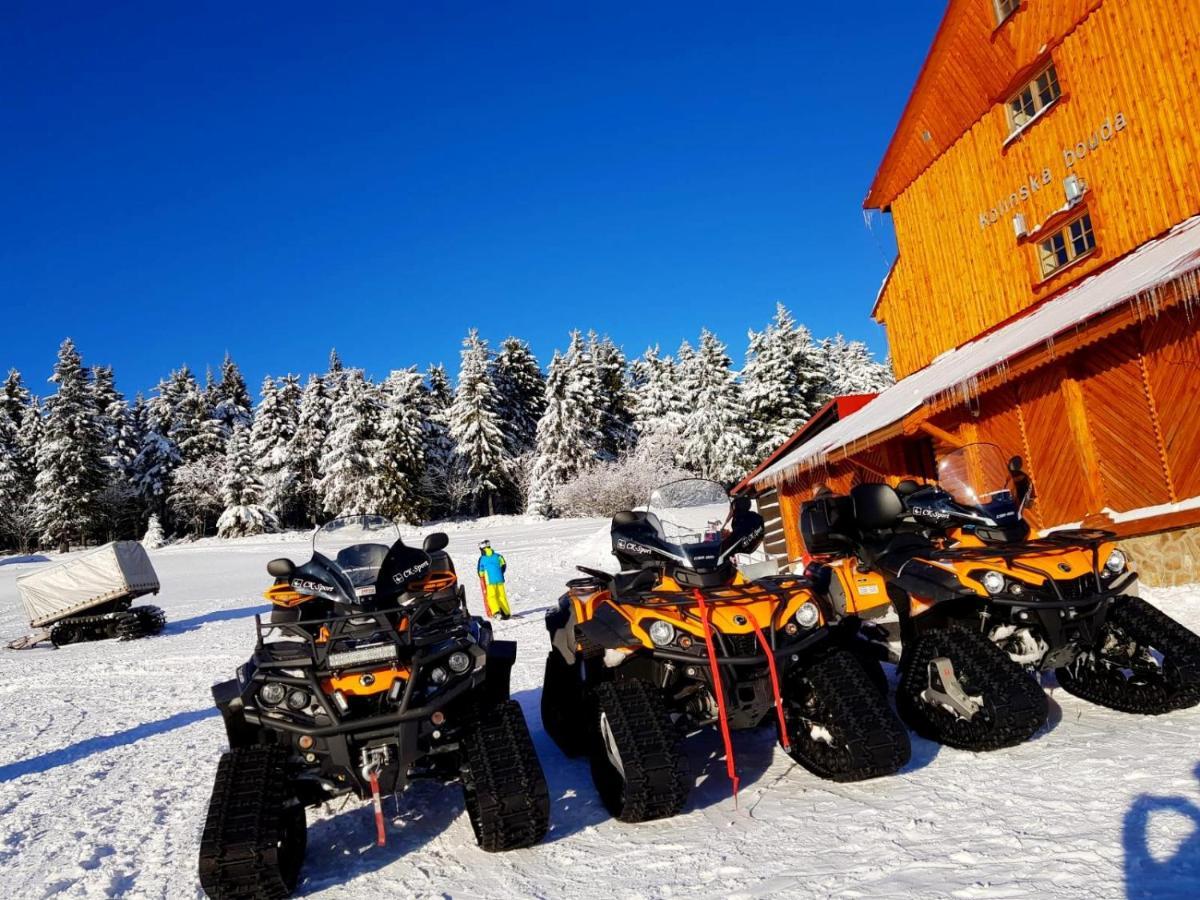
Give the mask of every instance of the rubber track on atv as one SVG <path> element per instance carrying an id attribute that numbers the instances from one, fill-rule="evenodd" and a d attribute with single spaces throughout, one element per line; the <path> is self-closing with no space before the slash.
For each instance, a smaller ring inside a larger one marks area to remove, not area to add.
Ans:
<path id="1" fill-rule="evenodd" d="M 1118 671 L 1107 676 L 1094 668 L 1081 668 L 1082 678 L 1075 675 L 1070 668 L 1058 668 L 1056 674 L 1060 685 L 1069 693 L 1102 706 L 1130 713 L 1156 715 L 1200 704 L 1200 637 L 1161 611 L 1138 597 L 1126 597 L 1117 601 L 1110 610 L 1106 624 L 1115 626 L 1140 645 L 1152 647 L 1163 654 L 1165 665 L 1169 667 L 1166 677 L 1142 684 L 1132 684 Z"/>
<path id="2" fill-rule="evenodd" d="M 798 763 L 820 777 L 839 782 L 850 782 L 893 774 L 905 765 L 911 757 L 911 745 L 907 731 L 888 705 L 885 688 L 883 695 L 854 653 L 839 649 L 823 655 L 804 670 L 795 672 L 789 680 L 788 693 L 811 690 L 825 727 L 831 732 L 834 744 L 813 738 L 804 722 L 789 723 L 790 755 Z"/>
<path id="3" fill-rule="evenodd" d="M 955 748 L 974 751 L 994 750 L 1019 744 L 1031 737 L 1047 720 L 1048 700 L 1040 684 L 996 645 L 979 634 L 956 628 L 929 630 L 918 636 L 905 653 L 897 695 L 897 705 L 901 718 L 919 735 Z M 931 708 L 920 696 L 929 685 L 929 664 L 933 659 L 944 656 L 950 659 L 967 695 L 983 696 L 984 708 L 971 720 L 960 719 L 948 710 Z"/>
<path id="4" fill-rule="evenodd" d="M 479 712 L 475 723 L 463 738 L 464 765 L 463 784 L 465 804 L 480 847 L 486 851 L 495 852 L 532 846 L 544 838 L 549 826 L 549 791 L 519 703 L 510 700 L 494 708 Z"/>
<path id="5" fill-rule="evenodd" d="M 600 683 L 594 690 L 593 724 L 590 730 L 592 775 L 606 808 L 621 821 L 634 823 L 675 816 L 683 807 L 691 790 L 691 780 L 680 734 L 670 719 L 658 689 L 637 679 Z M 600 713 L 606 716 L 608 726 L 619 746 L 624 774 L 623 782 L 608 760 L 599 728 Z"/>
<path id="6" fill-rule="evenodd" d="M 201 842 L 199 858 L 199 877 L 203 889 L 212 900 L 279 900 L 294 892 L 305 850 L 304 809 L 298 806 L 284 807 L 290 798 L 284 767 L 286 752 L 278 747 L 251 746 L 232 750 L 223 755 L 219 764 Z M 293 842 L 288 844 L 289 825 Z"/>
<path id="7" fill-rule="evenodd" d="M 158 606 L 143 606 L 132 608 L 122 613 L 116 623 L 115 630 L 115 637 L 120 640 L 131 640 L 158 634 L 164 629 L 166 622 L 166 615 Z"/>
<path id="8" fill-rule="evenodd" d="M 548 654 L 541 695 L 540 708 L 543 728 L 565 755 L 573 758 L 587 753 L 587 741 L 586 718 L 582 687 L 576 666 L 569 665 L 559 651 L 552 647 Z"/>

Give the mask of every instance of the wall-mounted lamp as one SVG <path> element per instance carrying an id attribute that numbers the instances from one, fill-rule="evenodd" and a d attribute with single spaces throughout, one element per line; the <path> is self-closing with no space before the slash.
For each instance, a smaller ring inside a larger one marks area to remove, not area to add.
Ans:
<path id="1" fill-rule="evenodd" d="M 1028 234 L 1024 214 L 1018 213 L 1013 216 L 1012 223 L 1015 236 L 1019 239 L 1024 237 Z"/>
<path id="2" fill-rule="evenodd" d="M 1063 182 L 1064 193 L 1066 200 L 1069 205 L 1074 205 L 1082 198 L 1085 188 L 1077 175 L 1073 174 L 1066 177 Z"/>

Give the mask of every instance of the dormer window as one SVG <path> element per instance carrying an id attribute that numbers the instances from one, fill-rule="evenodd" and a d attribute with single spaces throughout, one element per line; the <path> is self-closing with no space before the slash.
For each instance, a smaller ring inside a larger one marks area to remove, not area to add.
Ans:
<path id="1" fill-rule="evenodd" d="M 1019 7 L 1021 0 L 993 0 L 996 17 L 997 26 L 1004 23 Z"/>
<path id="2" fill-rule="evenodd" d="M 1010 139 L 1034 121 L 1060 98 L 1061 92 L 1055 67 L 1052 62 L 1007 102 L 1007 110 L 1010 129 Z"/>

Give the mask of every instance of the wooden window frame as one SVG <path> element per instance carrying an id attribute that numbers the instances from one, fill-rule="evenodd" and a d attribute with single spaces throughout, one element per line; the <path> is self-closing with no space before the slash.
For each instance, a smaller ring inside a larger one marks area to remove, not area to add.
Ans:
<path id="1" fill-rule="evenodd" d="M 1004 143 L 1008 144 L 1039 120 L 1059 103 L 1063 96 L 1061 84 L 1054 62 L 1050 60 L 1005 101 L 1005 113 L 1009 131 Z M 1024 121 L 1018 122 L 1013 107 L 1015 102 L 1020 102 Z M 1038 83 L 1048 75 L 1049 79 L 1044 87 Z M 1048 91 L 1053 95 L 1047 100 L 1042 97 Z M 1029 96 L 1027 104 L 1022 98 L 1027 92 Z"/>
<path id="2" fill-rule="evenodd" d="M 1023 0 L 992 0 L 993 9 L 996 19 L 996 27 L 998 28 L 1004 24 L 1022 5 Z"/>
<path id="3" fill-rule="evenodd" d="M 1036 259 L 1042 283 L 1060 274 L 1077 263 L 1093 255 L 1097 247 L 1094 224 L 1091 220 L 1090 210 L 1085 209 L 1063 223 L 1046 237 L 1037 239 L 1035 246 Z M 1076 239 L 1071 233 L 1072 228 L 1086 220 L 1086 224 L 1078 237 L 1086 244 L 1083 250 L 1077 250 Z M 1064 262 L 1057 262 L 1060 252 L 1066 254 L 1067 258 Z M 1052 260 L 1057 263 L 1051 268 L 1047 268 L 1047 260 Z M 1061 240 L 1061 248 L 1054 246 L 1055 240 Z M 1044 249 L 1048 243 L 1052 246 L 1049 252 Z"/>

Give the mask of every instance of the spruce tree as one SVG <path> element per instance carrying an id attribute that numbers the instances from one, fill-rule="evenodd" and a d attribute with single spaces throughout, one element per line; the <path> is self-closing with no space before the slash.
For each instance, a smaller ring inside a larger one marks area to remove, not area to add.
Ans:
<path id="1" fill-rule="evenodd" d="M 773 321 L 761 332 L 750 331 L 746 365 L 742 372 L 743 397 L 747 415 L 747 433 L 752 443 L 752 455 L 761 460 L 775 450 L 821 406 L 824 379 L 819 348 L 815 345 L 807 328 L 797 324 L 783 304 L 778 304 Z"/>
<path id="2" fill-rule="evenodd" d="M 525 341 L 510 336 L 504 341 L 493 363 L 492 374 L 498 400 L 498 411 L 503 423 L 508 451 L 511 456 L 518 456 L 532 449 L 536 441 L 537 424 L 544 409 L 545 381 L 536 358 Z"/>
<path id="3" fill-rule="evenodd" d="M 489 346 L 472 328 L 463 343 L 458 384 L 454 401 L 449 413 L 451 435 L 456 443 L 458 453 L 465 463 L 469 494 L 488 515 L 494 514 L 497 495 L 505 487 L 507 454 L 502 423 L 499 412 L 496 388 L 491 376 Z"/>
<path id="4" fill-rule="evenodd" d="M 324 509 L 334 516 L 374 513 L 380 497 L 379 461 L 381 400 L 377 387 L 366 381 L 362 370 L 352 369 L 342 373 L 341 381 L 331 414 L 332 426 L 321 459 L 319 489 L 323 495 Z"/>
<path id="5" fill-rule="evenodd" d="M 288 376 L 279 384 L 268 375 L 261 384 L 260 399 L 250 431 L 250 450 L 260 476 L 263 488 L 261 501 L 279 519 L 287 519 L 295 514 L 297 473 L 294 466 L 290 445 L 297 431 L 299 410 L 297 403 L 298 387 L 294 376 Z"/>
<path id="6" fill-rule="evenodd" d="M 579 377 L 579 373 L 591 367 L 579 357 L 580 343 L 576 332 L 566 356 L 556 352 L 549 367 L 546 385 L 545 410 L 538 426 L 536 452 L 530 482 L 527 510 L 546 516 L 558 514 L 554 495 L 559 488 L 586 469 L 594 460 L 598 434 L 592 411 L 592 398 L 586 393 L 592 382 L 589 377 Z"/>
<path id="7" fill-rule="evenodd" d="M 422 377 L 414 368 L 393 371 L 383 385 L 383 407 L 381 419 L 379 455 L 380 469 L 380 504 L 377 511 L 396 519 L 419 525 L 427 510 L 420 490 L 425 468 L 424 450 L 425 419 Z"/>
<path id="8" fill-rule="evenodd" d="M 740 479 L 752 462 L 750 442 L 744 431 L 745 415 L 740 392 L 725 346 L 706 328 L 701 334 L 700 345 L 689 365 L 696 399 L 694 406 L 684 422 L 681 454 L 684 465 L 702 477 L 729 484 Z"/>
<path id="9" fill-rule="evenodd" d="M 66 552 L 72 537 L 81 538 L 96 519 L 98 495 L 104 487 L 105 468 L 102 456 L 103 434 L 95 410 L 87 373 L 73 342 L 68 337 L 60 348 L 52 380 L 57 392 L 47 399 L 44 427 L 37 449 L 37 474 L 35 484 L 38 520 L 43 539 Z"/>
<path id="10" fill-rule="evenodd" d="M 9 371 L 2 389 L 0 389 L 0 410 L 16 428 L 20 428 L 25 412 L 31 402 L 31 395 L 29 391 L 24 385 L 20 372 L 14 368 Z"/>
<path id="11" fill-rule="evenodd" d="M 674 359 L 670 356 L 660 356 L 657 345 L 648 349 L 632 366 L 633 418 L 640 442 L 655 437 L 661 445 L 676 440 L 681 432 L 684 419 L 689 410 L 684 407 L 679 382 L 679 375 Z"/>
<path id="12" fill-rule="evenodd" d="M 170 405 L 170 425 L 169 436 L 176 446 L 183 462 L 203 460 L 220 455 L 224 450 L 224 437 L 220 423 L 214 417 L 206 396 L 186 365 L 177 373 L 173 373 L 166 398 Z"/>
<path id="13" fill-rule="evenodd" d="M 186 383 L 186 372 L 176 372 L 159 383 L 156 393 L 145 405 L 142 438 L 138 452 L 131 466 L 131 479 L 147 510 L 163 521 L 166 517 L 171 474 L 182 461 L 179 449 L 171 437 L 176 402 Z"/>
<path id="14" fill-rule="evenodd" d="M 636 432 L 634 427 L 633 400 L 628 379 L 628 365 L 624 354 L 608 337 L 600 338 L 593 332 L 588 335 L 588 357 L 594 372 L 593 382 L 597 403 L 595 410 L 599 425 L 600 435 L 596 453 L 598 458 L 611 461 L 621 457 L 630 450 L 636 441 Z"/>
<path id="15" fill-rule="evenodd" d="M 240 425 L 235 428 L 228 441 L 224 461 L 224 478 L 222 486 L 222 497 L 225 507 L 217 523 L 218 534 L 223 537 L 231 537 L 257 534 L 276 530 L 277 522 L 272 512 L 263 505 L 263 486 L 258 474 L 250 442 L 249 430 Z"/>
<path id="16" fill-rule="evenodd" d="M 424 408 L 424 449 L 425 465 L 422 483 L 422 494 L 429 506 L 429 514 L 436 517 L 454 515 L 461 511 L 460 506 L 465 497 L 465 467 L 457 453 L 454 441 L 450 434 L 449 415 L 454 399 L 448 374 L 442 364 L 430 366 L 426 374 L 426 389 L 423 395 Z"/>
<path id="17" fill-rule="evenodd" d="M 239 425 L 249 427 L 252 423 L 252 400 L 245 381 L 239 368 L 227 352 L 222 363 L 220 381 L 213 386 L 211 404 L 212 416 L 220 423 L 222 434 L 227 437 Z"/>
<path id="18" fill-rule="evenodd" d="M 838 396 L 880 392 L 895 382 L 890 363 L 875 361 L 866 345 L 858 341 L 847 341 L 841 333 L 832 338 L 824 340 L 819 349 L 819 357 L 822 370 L 821 399 L 825 401 Z"/>
<path id="19" fill-rule="evenodd" d="M 319 489 L 320 465 L 330 427 L 330 409 L 323 379 L 311 374 L 300 401 L 296 429 L 287 451 L 295 474 L 295 488 L 299 514 L 302 520 L 310 524 L 316 524 L 319 520 L 322 508 L 322 496 Z"/>

